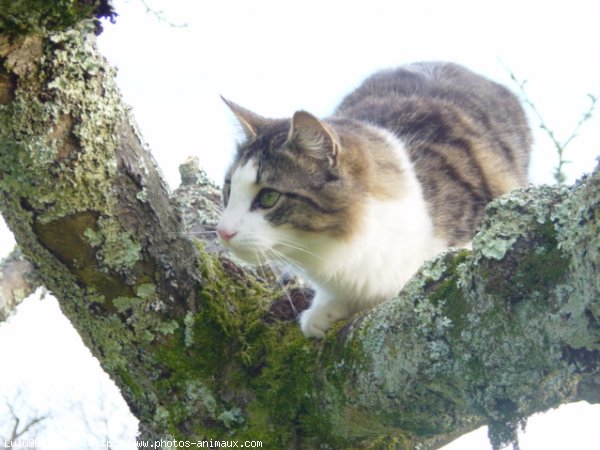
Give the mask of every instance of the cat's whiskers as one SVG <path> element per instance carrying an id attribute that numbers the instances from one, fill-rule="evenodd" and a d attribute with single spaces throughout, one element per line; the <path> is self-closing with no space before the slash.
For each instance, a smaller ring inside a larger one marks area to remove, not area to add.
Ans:
<path id="1" fill-rule="evenodd" d="M 281 262 L 286 265 L 292 266 L 295 269 L 301 273 L 305 272 L 304 271 L 301 263 L 293 258 L 275 249 L 271 248 L 269 251 L 274 256 L 276 260 Z"/>
<path id="2" fill-rule="evenodd" d="M 166 232 L 165 235 L 170 236 L 184 236 L 193 237 L 201 235 L 212 235 L 217 236 L 217 232 L 215 231 L 183 231 L 181 232 Z"/>
<path id="3" fill-rule="evenodd" d="M 296 241 L 291 240 L 277 239 L 276 244 L 297 250 L 323 262 L 326 260 L 324 258 L 308 249 L 307 247 Z"/>
<path id="4" fill-rule="evenodd" d="M 264 270 L 263 266 L 264 264 L 268 265 L 272 273 L 276 280 L 283 290 L 285 295 L 293 310 L 295 315 L 298 314 L 292 301 L 287 290 L 285 289 L 283 281 L 279 275 L 277 268 L 273 265 L 273 261 L 269 255 L 268 256 L 269 250 L 267 249 L 265 250 L 259 249 L 254 251 L 256 259 L 259 263 L 258 265 L 259 269 L 262 273 L 264 278 L 266 279 L 268 278 Z M 261 256 L 263 260 L 264 258 L 264 262 L 261 261 Z M 276 260 L 279 258 L 275 257 L 274 259 Z"/>
<path id="5" fill-rule="evenodd" d="M 278 244 L 284 247 L 287 247 L 309 255 L 321 261 L 326 261 L 321 256 L 311 251 L 304 245 L 294 240 L 277 238 L 273 240 L 274 245 L 272 245 L 267 248 L 258 248 L 253 250 L 256 260 L 258 264 L 263 264 L 261 257 L 265 259 L 265 262 L 269 262 L 272 255 L 274 260 L 278 261 L 286 265 L 291 265 L 300 272 L 303 272 L 303 263 L 273 247 Z M 261 242 L 260 235 L 257 233 L 248 233 L 248 239 L 251 241 Z M 259 247 L 263 245 L 262 243 Z"/>
<path id="6" fill-rule="evenodd" d="M 193 231 L 186 233 L 189 235 L 195 236 L 200 235 L 214 235 L 215 237 L 217 236 L 217 232 L 214 230 L 210 230 L 212 231 Z"/>
<path id="7" fill-rule="evenodd" d="M 258 263 L 257 265 L 258 269 L 262 274 L 263 279 L 268 279 L 268 277 L 263 267 L 263 263 L 262 263 L 257 250 L 254 251 L 254 252 L 256 260 Z M 264 259 L 265 257 L 265 263 L 268 263 L 268 260 L 264 254 L 263 255 Z M 260 251 L 261 255 L 264 252 Z"/>
<path id="8" fill-rule="evenodd" d="M 281 288 L 282 288 L 295 316 L 298 317 L 299 313 L 298 313 L 292 300 L 287 289 L 285 289 L 285 285 L 276 267 L 272 263 L 272 259 L 267 254 L 272 254 L 274 261 L 280 261 L 287 262 L 285 258 L 281 260 L 282 255 L 272 249 L 268 249 L 261 252 L 266 259 L 267 264 L 270 266 L 272 272 Z"/>

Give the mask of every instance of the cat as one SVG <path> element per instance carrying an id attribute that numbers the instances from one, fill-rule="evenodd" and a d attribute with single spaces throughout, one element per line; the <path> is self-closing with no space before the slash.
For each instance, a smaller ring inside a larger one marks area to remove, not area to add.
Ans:
<path id="1" fill-rule="evenodd" d="M 468 247 L 487 203 L 496 197 L 526 184 L 531 137 L 525 114 L 517 97 L 506 88 L 457 64 L 425 61 L 375 73 L 344 99 L 331 117 L 322 120 L 303 110 L 295 112 L 291 119 L 271 119 L 263 117 L 223 98 L 240 123 L 245 136 L 226 175 L 223 190 L 225 209 L 217 228 L 220 241 L 245 261 L 259 265 L 270 260 L 284 260 L 314 285 L 316 293 L 311 306 L 300 315 L 301 331 L 308 337 L 321 338 L 334 322 L 393 297 L 425 260 L 450 247 Z"/>

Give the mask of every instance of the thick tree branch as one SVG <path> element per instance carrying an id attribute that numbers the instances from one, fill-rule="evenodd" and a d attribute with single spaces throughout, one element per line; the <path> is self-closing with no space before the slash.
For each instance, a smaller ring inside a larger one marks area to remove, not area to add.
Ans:
<path id="1" fill-rule="evenodd" d="M 83 23 L 76 28 L 57 33 L 0 41 L 0 208 L 24 253 L 37 269 L 41 280 L 58 297 L 61 307 L 110 375 L 114 378 L 141 424 L 142 439 L 261 439 L 268 448 L 313 448 L 324 443 L 334 448 L 438 448 L 444 441 L 487 422 L 496 445 L 513 439 L 516 425 L 530 414 L 576 398 L 598 402 L 600 338 L 598 205 L 600 201 L 600 171 L 571 189 L 540 187 L 512 193 L 490 205 L 480 234 L 475 238 L 473 251 L 449 252 L 426 264 L 398 297 L 335 327 L 322 342 L 306 340 L 284 307 L 302 297 L 298 289 L 287 297 L 274 289 L 270 277 L 241 268 L 209 244 L 195 246 L 187 236 L 178 213 L 113 84 L 112 72 L 94 49 L 90 26 Z M 184 205 L 186 222 L 199 225 L 192 232 L 209 231 L 217 213 L 215 188 L 192 174 L 178 194 L 178 205 Z"/>
<path id="2" fill-rule="evenodd" d="M 61 306 L 88 345 L 110 373 L 122 372 L 133 378 L 148 376 L 131 372 L 136 360 L 144 358 L 142 348 L 126 355 L 118 338 L 135 335 L 148 343 L 172 332 L 175 321 L 196 308 L 199 273 L 195 265 L 195 246 L 184 235 L 179 216 L 151 157 L 144 147 L 114 85 L 112 71 L 94 49 L 91 25 L 85 22 L 78 28 L 41 37 L 37 35 L 18 38 L 0 37 L 1 85 L 0 128 L 0 207 L 23 252 L 36 268 L 45 285 L 62 300 Z M 154 401 L 130 395 L 129 400 L 135 410 L 155 409 Z M 144 326 L 130 323 L 131 309 L 144 309 Z M 158 337 L 146 328 L 159 325 Z"/>
<path id="3" fill-rule="evenodd" d="M 517 426 L 530 415 L 576 398 L 597 402 L 600 354 L 600 286 L 598 270 L 600 243 L 598 227 L 600 196 L 600 173 L 597 169 L 593 176 L 571 189 L 537 187 L 511 193 L 489 205 L 482 229 L 475 239 L 472 252 L 450 252 L 425 265 L 398 298 L 354 319 L 326 342 L 324 349 L 338 363 L 321 361 L 318 365 L 328 367 L 325 380 L 342 385 L 322 406 L 331 410 L 349 412 L 338 417 L 334 428 L 346 436 L 357 433 L 357 421 L 365 424 L 403 428 L 407 417 L 427 448 L 437 448 L 447 432 L 451 438 L 459 430 L 467 431 L 484 419 L 490 425 L 492 442 L 498 446 L 516 439 Z M 415 411 L 428 411 L 416 417 Z"/>

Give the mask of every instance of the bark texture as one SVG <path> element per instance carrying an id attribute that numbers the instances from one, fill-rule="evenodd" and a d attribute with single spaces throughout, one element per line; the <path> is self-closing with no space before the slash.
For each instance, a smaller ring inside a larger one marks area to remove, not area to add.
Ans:
<path id="1" fill-rule="evenodd" d="M 599 228 L 600 170 L 572 187 L 534 187 L 511 193 L 490 205 L 472 251 L 450 251 L 427 263 L 396 298 L 334 327 L 321 342 L 302 338 L 292 311 L 304 308 L 311 294 L 296 287 L 282 294 L 266 270 L 253 272 L 221 254 L 210 234 L 218 214 L 218 191 L 190 164 L 184 166 L 184 181 L 175 201 L 168 192 L 114 85 L 113 72 L 93 47 L 94 24 L 83 19 L 71 27 L 50 31 L 42 26 L 32 32 L 0 34 L 0 208 L 25 255 L 88 346 L 117 384 L 140 423 L 141 439 L 219 439 L 262 440 L 265 448 L 360 448 L 433 449 L 487 422 L 495 446 L 515 440 L 517 426 L 531 414 L 577 399 L 600 403 L 600 233 Z"/>
<path id="2" fill-rule="evenodd" d="M 0 263 L 0 323 L 8 318 L 15 310 L 18 305 L 38 287 L 42 285 L 36 274 L 33 265 L 23 256 L 18 246 L 5 258 Z"/>

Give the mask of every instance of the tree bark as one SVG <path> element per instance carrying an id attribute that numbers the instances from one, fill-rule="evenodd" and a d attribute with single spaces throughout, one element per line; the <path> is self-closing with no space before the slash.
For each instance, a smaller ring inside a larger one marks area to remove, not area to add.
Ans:
<path id="1" fill-rule="evenodd" d="M 9 255 L 0 262 L 0 323 L 8 318 L 15 310 L 18 305 L 38 287 L 41 285 L 33 266 L 22 254 L 17 246 Z"/>
<path id="2" fill-rule="evenodd" d="M 436 449 L 452 439 L 485 423 L 495 446 L 516 440 L 516 429 L 529 415 L 576 399 L 600 402 L 600 382 L 599 171 L 572 187 L 533 187 L 511 193 L 490 205 L 472 251 L 449 251 L 427 263 L 396 298 L 335 326 L 322 341 L 306 340 L 300 333 L 292 311 L 307 306 L 303 291 L 294 287 L 286 296 L 266 272 L 241 267 L 223 254 L 209 234 L 196 241 L 188 235 L 213 230 L 218 211 L 217 190 L 188 164 L 184 185 L 172 199 L 115 86 L 111 69 L 94 48 L 91 22 L 83 20 L 71 27 L 0 35 L 0 208 L 22 251 L 46 287 L 58 298 L 61 308 L 118 386 L 140 424 L 140 439 L 213 439 L 262 440 L 265 448 L 361 448 Z"/>

